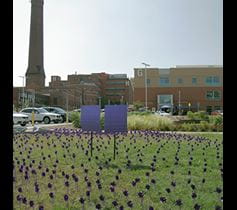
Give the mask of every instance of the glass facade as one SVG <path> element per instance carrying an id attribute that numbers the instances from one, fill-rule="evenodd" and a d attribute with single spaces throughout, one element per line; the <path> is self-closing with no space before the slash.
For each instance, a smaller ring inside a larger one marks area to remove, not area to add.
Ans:
<path id="1" fill-rule="evenodd" d="M 206 98 L 209 100 L 220 100 L 221 99 L 221 95 L 220 91 L 207 91 L 206 94 Z"/>
<path id="2" fill-rule="evenodd" d="M 220 78 L 217 76 L 210 76 L 206 77 L 205 81 L 207 85 L 212 86 L 218 85 L 219 87 L 220 83 Z"/>
<path id="3" fill-rule="evenodd" d="M 197 84 L 197 78 L 193 77 L 192 80 L 192 84 Z"/>
<path id="4" fill-rule="evenodd" d="M 169 83 L 169 78 L 167 77 L 160 77 L 159 81 L 159 85 L 162 86 L 169 86 L 170 82 Z"/>
<path id="5" fill-rule="evenodd" d="M 178 84 L 182 84 L 183 83 L 183 79 L 182 78 L 178 78 L 177 81 Z"/>
<path id="6" fill-rule="evenodd" d="M 161 105 L 166 105 L 164 104 L 168 105 L 171 105 L 173 102 L 172 98 L 173 99 L 172 95 L 159 95 L 158 98 L 159 96 L 158 103 Z"/>
<path id="7" fill-rule="evenodd" d="M 151 83 L 150 79 L 147 79 L 147 85 L 149 86 Z"/>

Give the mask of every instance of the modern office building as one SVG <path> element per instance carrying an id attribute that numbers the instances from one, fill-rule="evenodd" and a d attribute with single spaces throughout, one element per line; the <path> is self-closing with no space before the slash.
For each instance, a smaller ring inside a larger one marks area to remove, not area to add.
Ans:
<path id="1" fill-rule="evenodd" d="M 107 80 L 106 79 L 105 90 L 105 96 L 110 102 L 115 103 L 131 104 L 132 102 L 132 92 L 131 87 L 130 80 L 128 79 L 126 74 L 109 74 Z"/>
<path id="2" fill-rule="evenodd" d="M 134 102 L 142 102 L 145 107 L 146 101 L 146 86 L 147 88 L 147 105 L 150 109 L 154 108 L 158 111 L 162 106 L 167 105 L 171 106 L 173 110 L 191 110 L 195 111 L 202 110 L 209 112 L 213 110 L 218 110 L 223 109 L 223 66 L 200 66 L 177 66 L 173 68 L 134 68 Z M 145 76 L 147 79 L 145 82 Z"/>

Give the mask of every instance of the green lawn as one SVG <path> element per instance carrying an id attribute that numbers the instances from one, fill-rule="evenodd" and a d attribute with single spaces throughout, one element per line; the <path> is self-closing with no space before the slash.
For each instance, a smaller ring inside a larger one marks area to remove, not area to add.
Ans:
<path id="1" fill-rule="evenodd" d="M 176 134 L 176 136 L 156 134 L 132 134 L 118 136 L 116 141 L 118 150 L 115 161 L 113 158 L 113 136 L 99 135 L 93 137 L 93 157 L 90 157 L 90 135 L 63 134 L 59 132 L 58 137 L 54 134 L 43 135 L 39 134 L 16 134 L 13 141 L 14 149 L 14 205 L 15 209 L 26 209 L 26 205 L 30 210 L 30 201 L 34 201 L 34 209 L 39 209 L 40 204 L 46 209 L 96 209 L 96 204 L 100 204 L 103 209 L 118 209 L 122 205 L 125 209 L 129 209 L 127 202 L 131 201 L 133 205 L 132 209 L 136 210 L 149 209 L 149 205 L 156 209 L 173 210 L 178 209 L 191 210 L 200 205 L 202 209 L 210 210 L 222 205 L 221 197 L 223 196 L 222 188 L 223 182 L 221 175 L 221 171 L 223 159 L 222 152 L 222 134 L 195 134 L 192 140 L 189 135 Z M 17 197 L 26 198 L 26 204 L 22 200 L 17 202 Z M 84 206 L 79 202 L 80 197 L 85 199 Z M 132 183 L 136 178 L 140 179 L 134 187 Z M 175 204 L 180 198 L 182 206 Z M 113 200 L 119 203 L 116 207 L 112 204 Z M 54 193 L 54 198 L 50 198 L 49 192 Z M 142 192 L 143 198 L 138 197 L 138 192 Z M 68 201 L 64 200 L 64 194 L 68 195 Z M 104 201 L 100 201 L 100 195 L 104 195 Z M 128 191 L 128 196 L 123 195 L 123 191 Z M 110 185 L 115 184 L 113 193 Z M 196 139 L 201 135 L 205 140 Z M 217 187 L 221 189 L 220 193 L 216 192 Z M 68 180 L 69 187 L 64 185 Z M 18 171 L 22 164 L 22 172 Z M 72 177 L 73 173 L 79 181 Z M 32 174 L 33 168 L 37 174 Z M 90 196 L 85 195 L 90 190 Z M 36 181 L 39 189 L 35 188 Z M 98 189 L 99 182 L 102 189 Z M 166 202 L 160 202 L 163 198 Z M 53 187 L 48 186 L 49 182 Z M 121 173 L 117 173 L 120 168 Z M 22 192 L 17 191 L 21 188 Z"/>

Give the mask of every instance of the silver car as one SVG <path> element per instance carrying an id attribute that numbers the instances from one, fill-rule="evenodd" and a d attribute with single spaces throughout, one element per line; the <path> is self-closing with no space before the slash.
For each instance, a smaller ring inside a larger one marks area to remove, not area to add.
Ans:
<path id="1" fill-rule="evenodd" d="M 21 113 L 13 112 L 13 125 L 20 124 L 21 126 L 25 126 L 28 122 L 29 124 L 29 119 L 28 115 Z"/>
<path id="2" fill-rule="evenodd" d="M 62 120 L 60 115 L 59 114 L 51 113 L 42 108 L 38 108 L 30 107 L 31 108 L 26 108 L 21 110 L 20 112 L 26 114 L 29 118 L 31 122 L 32 120 L 32 113 L 34 110 L 34 121 L 37 122 L 44 122 L 45 124 L 49 124 L 51 122 L 57 123 L 61 121 Z"/>

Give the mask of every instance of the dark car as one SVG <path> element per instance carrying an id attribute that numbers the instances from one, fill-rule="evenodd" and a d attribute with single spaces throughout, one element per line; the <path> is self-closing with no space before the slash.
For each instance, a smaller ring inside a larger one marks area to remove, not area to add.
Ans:
<path id="1" fill-rule="evenodd" d="M 58 107 L 41 107 L 43 108 L 49 112 L 53 113 L 60 114 L 62 118 L 61 122 L 65 122 L 66 120 L 66 115 L 67 115 L 66 111 Z"/>

